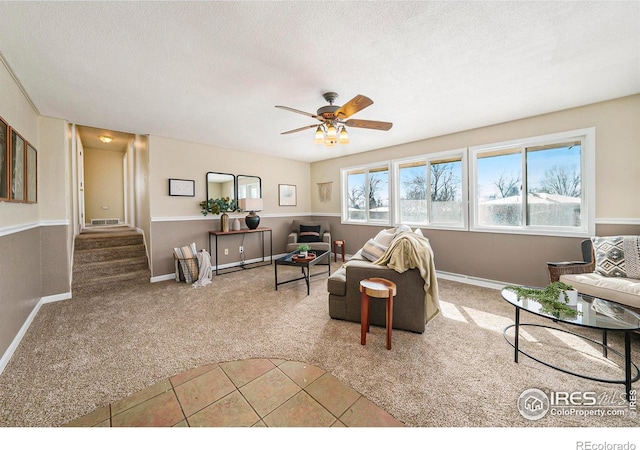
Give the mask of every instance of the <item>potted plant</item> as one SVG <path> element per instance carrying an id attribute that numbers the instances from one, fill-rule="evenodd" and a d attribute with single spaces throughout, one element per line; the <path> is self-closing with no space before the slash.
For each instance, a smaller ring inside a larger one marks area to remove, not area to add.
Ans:
<path id="1" fill-rule="evenodd" d="M 516 293 L 518 301 L 522 298 L 527 298 L 536 301 L 542 305 L 541 311 L 552 315 L 556 317 L 563 315 L 574 317 L 581 313 L 574 308 L 569 307 L 577 302 L 577 291 L 570 285 L 558 281 L 550 284 L 543 289 L 518 286 L 506 286 L 503 288 Z"/>
<path id="2" fill-rule="evenodd" d="M 210 199 L 200 202 L 201 213 L 205 216 L 211 213 L 216 215 L 222 213 L 221 218 L 221 231 L 226 232 L 229 230 L 228 223 L 228 212 L 239 211 L 236 200 L 229 197 L 222 197 L 215 199 Z"/>
<path id="3" fill-rule="evenodd" d="M 308 244 L 304 243 L 298 246 L 298 251 L 300 256 L 304 258 L 306 258 L 308 255 L 308 251 L 310 250 L 310 246 Z"/>

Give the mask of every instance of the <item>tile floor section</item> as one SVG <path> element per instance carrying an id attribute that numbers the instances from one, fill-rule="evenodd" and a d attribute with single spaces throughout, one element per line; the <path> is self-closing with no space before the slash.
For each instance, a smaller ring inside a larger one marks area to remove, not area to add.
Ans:
<path id="1" fill-rule="evenodd" d="M 271 359 L 251 359 L 203 366 L 166 379 L 142 391 L 104 407 L 68 423 L 67 427 L 344 427 L 403 427 L 403 423 L 399 421 L 329 373 L 317 367 L 300 362 Z"/>

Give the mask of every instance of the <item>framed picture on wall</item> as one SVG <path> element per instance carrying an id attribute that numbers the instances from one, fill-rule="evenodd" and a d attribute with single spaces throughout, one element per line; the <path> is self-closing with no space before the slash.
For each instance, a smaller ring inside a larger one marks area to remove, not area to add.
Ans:
<path id="1" fill-rule="evenodd" d="M 7 123 L 0 117 L 0 199 L 9 199 L 8 178 L 9 173 L 8 166 L 9 159 L 8 146 L 8 134 L 9 128 Z"/>
<path id="2" fill-rule="evenodd" d="M 26 142 L 13 128 L 11 131 L 11 160 L 10 179 L 11 201 L 25 201 L 25 147 Z"/>
<path id="3" fill-rule="evenodd" d="M 26 156 L 26 201 L 29 203 L 37 203 L 37 150 L 27 141 L 26 147 L 27 151 Z"/>
<path id="4" fill-rule="evenodd" d="M 195 180 L 175 179 L 169 179 L 169 196 L 184 196 L 195 197 Z"/>
<path id="5" fill-rule="evenodd" d="M 279 184 L 279 206 L 297 206 L 297 198 L 296 185 Z"/>

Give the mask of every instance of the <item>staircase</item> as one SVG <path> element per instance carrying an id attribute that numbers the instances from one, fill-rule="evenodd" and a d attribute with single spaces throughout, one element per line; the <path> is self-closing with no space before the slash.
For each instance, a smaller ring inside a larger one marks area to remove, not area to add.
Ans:
<path id="1" fill-rule="evenodd" d="M 150 273 L 142 234 L 128 227 L 116 227 L 112 228 L 83 232 L 75 237 L 72 290 L 73 295 L 84 294 L 90 295 L 97 294 L 104 290 L 112 291 L 116 286 L 126 286 L 149 283 Z"/>

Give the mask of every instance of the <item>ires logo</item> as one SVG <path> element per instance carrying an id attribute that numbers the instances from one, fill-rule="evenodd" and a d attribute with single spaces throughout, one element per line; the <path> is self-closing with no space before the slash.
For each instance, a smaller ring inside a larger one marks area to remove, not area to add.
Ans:
<path id="1" fill-rule="evenodd" d="M 594 406 L 598 404 L 598 397 L 596 392 L 561 392 L 563 391 L 556 392 L 552 391 L 549 396 L 549 402 L 552 407 L 575 406 Z"/>

